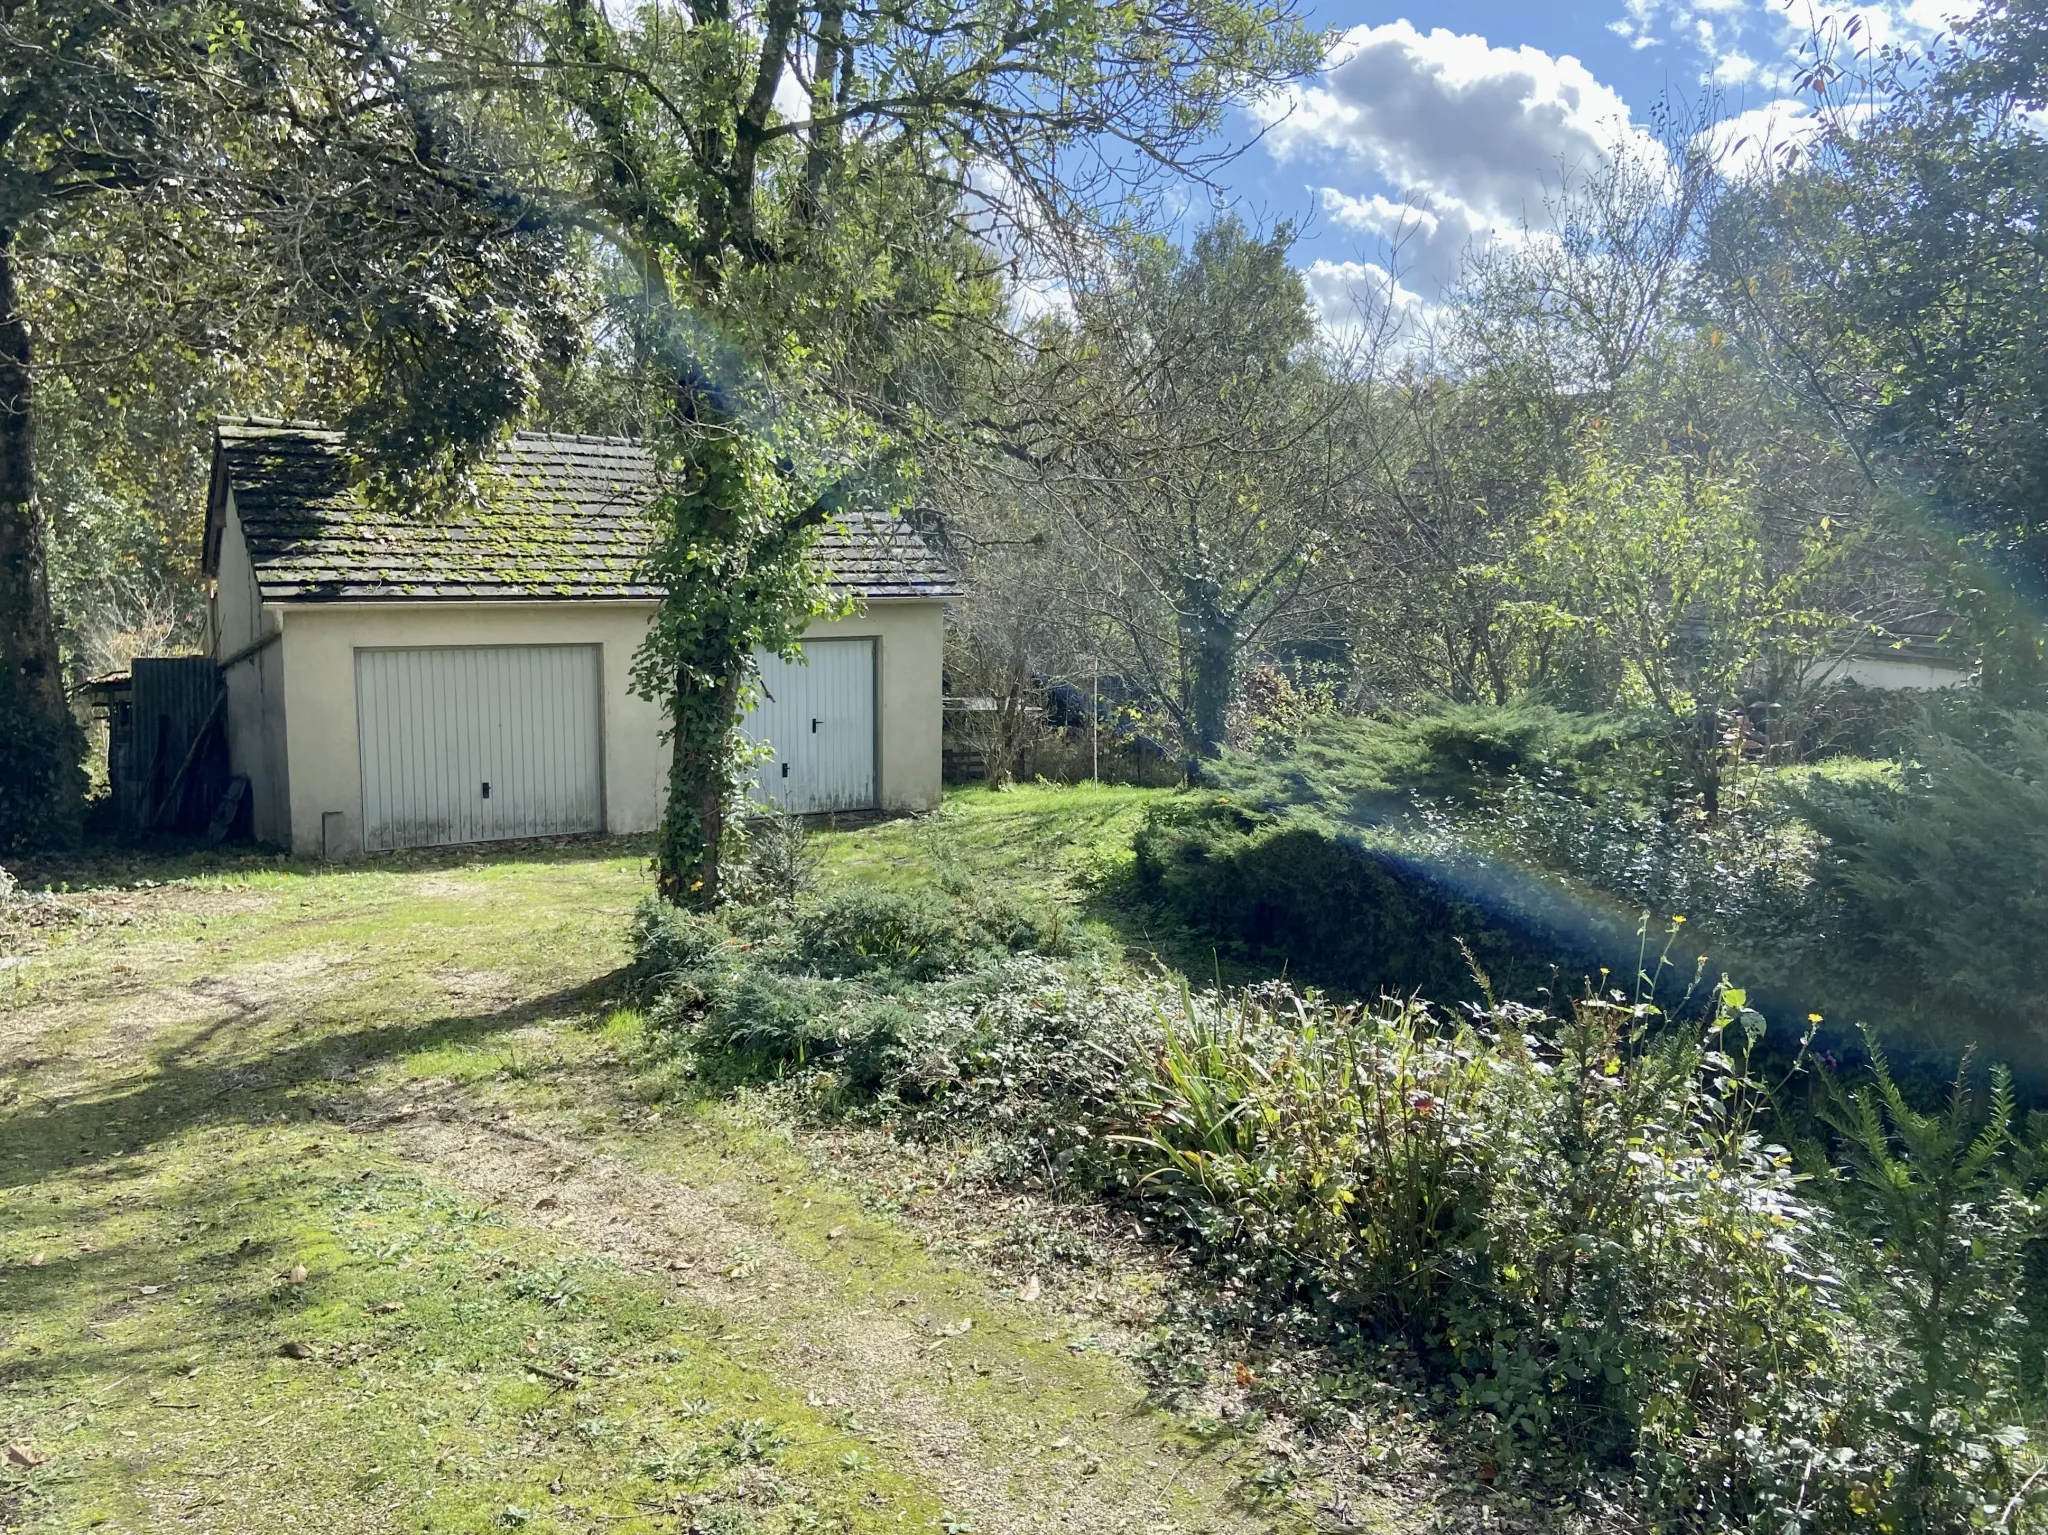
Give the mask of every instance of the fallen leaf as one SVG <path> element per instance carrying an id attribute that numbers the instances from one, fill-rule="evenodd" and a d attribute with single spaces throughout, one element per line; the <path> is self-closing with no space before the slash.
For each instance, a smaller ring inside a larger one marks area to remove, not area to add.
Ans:
<path id="1" fill-rule="evenodd" d="M 149 1296 L 153 1296 L 161 1293 L 164 1287 L 156 1285 L 144 1285 L 139 1287 L 140 1294 L 145 1297 Z"/>
<path id="2" fill-rule="evenodd" d="M 5 1448 L 5 1462 L 11 1467 L 24 1470 L 33 1469 L 46 1463 L 48 1457 L 28 1444 L 19 1442 L 10 1444 Z"/>
<path id="3" fill-rule="evenodd" d="M 1030 1275 L 1020 1290 L 1020 1298 L 1026 1302 L 1036 1301 L 1040 1297 L 1042 1290 L 1041 1280 L 1037 1274 Z"/>
<path id="4" fill-rule="evenodd" d="M 544 1194 L 535 1203 L 534 1208 L 538 1210 L 545 1210 L 557 1208 L 559 1203 L 557 1197 L 552 1194 Z"/>
<path id="5" fill-rule="evenodd" d="M 289 1278 L 292 1283 L 304 1283 L 308 1276 L 308 1271 L 304 1265 L 300 1264 L 293 1267 L 289 1274 Z"/>
<path id="6" fill-rule="evenodd" d="M 372 1305 L 367 1309 L 373 1314 L 384 1315 L 396 1313 L 403 1309 L 403 1302 L 395 1300 L 387 1300 Z"/>
<path id="7" fill-rule="evenodd" d="M 845 1236 L 847 1229 L 845 1225 L 831 1227 L 826 1234 L 828 1241 L 839 1240 Z"/>
<path id="8" fill-rule="evenodd" d="M 314 1351 L 310 1345 L 293 1339 L 282 1344 L 278 1352 L 284 1357 L 299 1360 L 305 1360 L 314 1357 Z"/>
<path id="9" fill-rule="evenodd" d="M 32 1254 L 27 1261 L 29 1267 L 43 1267 L 47 1261 L 45 1253 L 39 1251 Z"/>

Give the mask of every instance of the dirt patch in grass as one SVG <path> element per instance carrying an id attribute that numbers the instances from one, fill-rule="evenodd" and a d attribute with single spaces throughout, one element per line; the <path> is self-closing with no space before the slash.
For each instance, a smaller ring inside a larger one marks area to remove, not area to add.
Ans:
<path id="1" fill-rule="evenodd" d="M 1269 1521 L 1237 1505 L 1236 1476 L 1149 1409 L 1140 1383 L 1119 1367 L 1071 1353 L 1058 1315 L 1004 1302 L 963 1272 L 923 1272 L 899 1235 L 856 1213 L 843 1195 L 814 1217 L 825 1189 L 798 1189 L 763 1200 L 761 1189 L 677 1178 L 536 1126 L 531 1116 L 475 1112 L 449 1096 L 385 1113 L 382 1132 L 400 1154 L 477 1199 L 608 1261 L 652 1275 L 728 1319 L 727 1342 L 843 1426 L 860 1425 L 880 1447 L 902 1457 L 951 1509 L 973 1511 L 973 1528 L 995 1535 L 1036 1530 L 1236 1531 L 1269 1527 Z M 632 1150 L 660 1155 L 642 1141 Z"/>
<path id="2" fill-rule="evenodd" d="M 1240 1531 L 1286 1522 L 1242 1499 L 1246 1469 L 1147 1404 L 1142 1376 L 1115 1352 L 1072 1345 L 1107 1331 L 1068 1299 L 1022 1300 L 1009 1279 L 950 1261 L 784 1138 L 722 1107 L 654 1114 L 621 1043 L 596 1027 L 640 879 L 632 849 L 590 848 L 413 867 L 257 871 L 243 890 L 207 874 L 179 887 L 84 893 L 130 904 L 87 945 L 54 945 L 31 963 L 36 983 L 0 1006 L 0 1435 L 48 1447 L 54 1471 L 0 1484 L 41 1527 L 251 1531 L 316 1520 L 331 1531 L 520 1527 L 551 1531 L 929 1529 L 1113 1531 Z"/>

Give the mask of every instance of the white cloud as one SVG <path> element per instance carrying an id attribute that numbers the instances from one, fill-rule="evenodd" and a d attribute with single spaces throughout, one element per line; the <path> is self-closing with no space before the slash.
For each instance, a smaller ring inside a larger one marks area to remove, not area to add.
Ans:
<path id="1" fill-rule="evenodd" d="M 1780 90 L 1794 60 L 1818 33 L 1831 37 L 1851 54 L 1888 46 L 1922 48 L 1979 9 L 1982 0 L 1872 0 L 1865 4 L 1841 5 L 1824 0 L 1785 0 L 1767 5 L 1751 0 L 1622 0 L 1622 13 L 1608 28 L 1638 48 L 1671 45 L 1697 59 L 1699 76 L 1726 85 L 1757 83 Z M 1728 66 L 1737 59 L 1763 59 L 1758 75 L 1731 72 Z"/>
<path id="2" fill-rule="evenodd" d="M 1334 225 L 1365 237 L 1371 259 L 1312 267 L 1323 292 L 1396 273 L 1408 301 L 1432 303 L 1458 275 L 1467 255 L 1543 221 L 1545 205 L 1564 177 L 1585 173 L 1619 152 L 1662 170 L 1667 163 L 1661 145 L 1634 122 L 1623 99 L 1571 56 L 1555 57 L 1532 47 L 1494 47 L 1485 38 L 1437 29 L 1425 34 L 1406 21 L 1354 28 L 1341 39 L 1321 75 L 1265 103 L 1266 147 L 1278 160 L 1314 165 L 1320 206 Z M 1326 321 L 1335 310 L 1319 296 Z"/>
<path id="3" fill-rule="evenodd" d="M 1756 60 L 1737 49 L 1722 55 L 1715 66 L 1712 77 L 1717 84 L 1734 85 L 1746 83 L 1757 75 L 1760 66 Z"/>
<path id="4" fill-rule="evenodd" d="M 1711 132 L 1711 144 L 1723 175 L 1738 181 L 1760 169 L 1783 166 L 1789 153 L 1802 149 L 1821 129 L 1821 122 L 1806 102 L 1787 98 L 1736 114 L 1715 125 Z"/>
<path id="5" fill-rule="evenodd" d="M 1397 326 L 1413 327 L 1433 309 L 1420 294 L 1405 286 L 1386 268 L 1374 262 L 1316 259 L 1302 274 L 1309 299 L 1326 333 L 1355 336 L 1381 330 L 1390 316 Z"/>
<path id="6" fill-rule="evenodd" d="M 1399 201 L 1377 193 L 1357 197 L 1328 186 L 1318 189 L 1321 208 L 1336 225 L 1371 237 L 1406 284 L 1426 293 L 1436 292 L 1457 277 L 1468 252 L 1495 237 L 1496 231 L 1485 215 L 1457 198 L 1442 193 L 1416 192 Z"/>
<path id="7" fill-rule="evenodd" d="M 1618 143 L 1635 143 L 1644 154 L 1656 152 L 1655 143 L 1632 123 L 1626 102 L 1571 56 L 1554 57 L 1532 47 L 1494 48 L 1484 38 L 1436 29 L 1425 35 L 1405 20 L 1347 32 L 1320 77 L 1268 103 L 1268 146 L 1278 158 L 1337 160 L 1374 173 L 1405 193 L 1452 198 L 1496 226 L 1534 215 L 1561 171 L 1597 160 Z"/>

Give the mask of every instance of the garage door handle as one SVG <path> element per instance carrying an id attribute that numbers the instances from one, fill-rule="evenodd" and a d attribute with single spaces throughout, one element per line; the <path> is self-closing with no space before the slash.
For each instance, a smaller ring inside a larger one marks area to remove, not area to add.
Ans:
<path id="1" fill-rule="evenodd" d="M 786 778 L 789 776 L 790 768 L 790 764 L 785 761 L 780 766 L 781 777 Z"/>
<path id="2" fill-rule="evenodd" d="M 821 722 L 818 718 L 811 719 L 811 732 L 816 733 Z"/>
<path id="3" fill-rule="evenodd" d="M 484 799 L 489 799 L 491 794 L 491 785 L 487 780 L 481 783 L 481 797 Z"/>

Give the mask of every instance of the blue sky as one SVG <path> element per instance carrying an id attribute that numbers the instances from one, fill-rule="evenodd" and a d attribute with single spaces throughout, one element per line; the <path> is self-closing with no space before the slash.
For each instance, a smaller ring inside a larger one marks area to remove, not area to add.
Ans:
<path id="1" fill-rule="evenodd" d="M 1221 173 L 1226 194 L 1255 224 L 1290 219 L 1308 226 L 1297 256 L 1326 315 L 1334 319 L 1352 285 L 1377 281 L 1391 239 L 1399 239 L 1404 286 L 1421 300 L 1435 299 L 1471 244 L 1512 237 L 1524 218 L 1537 219 L 1562 162 L 1584 165 L 1618 142 L 1644 143 L 1658 99 L 1668 93 L 1694 102 L 1713 90 L 1732 119 L 1727 139 L 1796 136 L 1809 117 L 1791 88 L 1799 49 L 1818 22 L 1844 26 L 1854 17 L 1859 40 L 1924 45 L 1967 0 L 1887 0 L 1854 7 L 1798 0 L 1590 0 L 1579 6 L 1493 0 L 1432 0 L 1424 6 L 1389 0 L 1309 0 L 1308 20 L 1345 34 L 1325 71 L 1264 111 L 1264 137 Z M 1247 117 L 1240 133 L 1262 126 Z"/>

